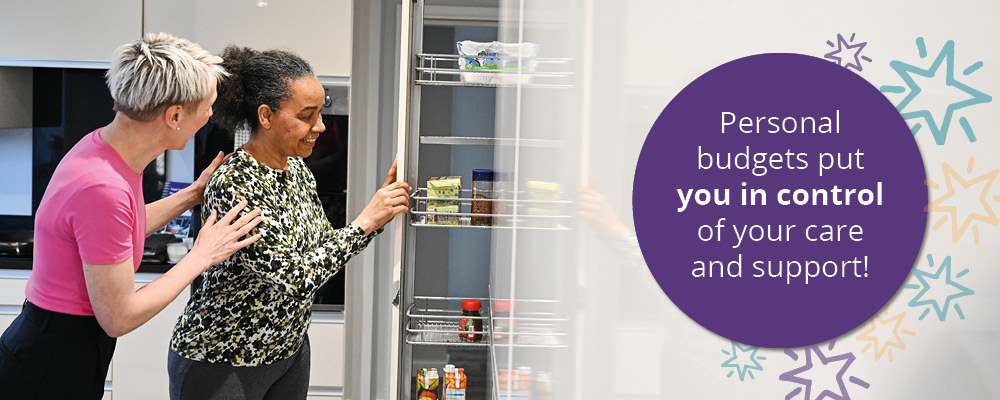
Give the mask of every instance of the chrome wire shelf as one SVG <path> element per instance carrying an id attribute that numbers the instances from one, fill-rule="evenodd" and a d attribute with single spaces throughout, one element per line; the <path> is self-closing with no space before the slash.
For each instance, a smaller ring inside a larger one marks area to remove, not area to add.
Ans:
<path id="1" fill-rule="evenodd" d="M 489 299 L 479 299 L 483 306 L 480 317 L 463 316 L 462 311 L 454 308 L 454 304 L 459 303 L 466 298 L 448 297 L 414 296 L 414 301 L 407 309 L 406 315 L 409 319 L 406 328 L 406 343 L 413 345 L 467 347 L 486 347 L 490 345 L 491 336 L 489 325 Z M 483 329 L 474 331 L 460 331 L 459 320 L 464 318 L 482 320 Z M 481 335 L 482 340 L 470 342 L 460 337 L 463 333 Z"/>
<path id="2" fill-rule="evenodd" d="M 493 330 L 493 346 L 500 348 L 508 347 L 519 348 L 550 348 L 555 349 L 568 347 L 569 337 L 567 330 L 569 319 L 561 316 L 554 311 L 559 302 L 554 300 L 533 300 L 525 299 L 517 300 L 512 303 L 517 305 L 513 312 L 506 312 L 496 311 L 496 302 L 504 299 L 495 299 L 491 307 L 491 326 Z"/>
<path id="3" fill-rule="evenodd" d="M 417 227 L 491 229 L 570 230 L 568 226 L 572 217 L 567 213 L 568 206 L 573 202 L 565 200 L 546 200 L 520 199 L 529 195 L 527 192 L 519 191 L 517 200 L 506 198 L 485 199 L 471 197 L 471 189 L 460 189 L 460 198 L 427 197 L 427 188 L 418 188 L 409 196 L 415 203 L 410 209 L 410 225 Z M 459 212 L 427 211 L 428 201 L 445 201 L 459 205 Z M 503 212 L 499 213 L 472 213 L 473 204 L 478 202 L 492 203 L 492 209 L 511 210 L 517 207 L 518 213 Z M 437 216 L 453 218 L 455 223 L 430 223 L 428 216 Z M 472 218 L 488 218 L 490 225 L 472 225 Z M 509 197 L 514 193 L 506 194 L 500 192 L 501 197 Z"/>
<path id="4" fill-rule="evenodd" d="M 426 136 L 422 135 L 419 140 L 421 144 L 448 145 L 459 145 L 506 146 L 513 146 L 518 145 L 526 147 L 547 148 L 560 148 L 566 146 L 566 142 L 562 140 L 532 139 L 522 139 L 516 140 L 512 138 L 469 137 L 447 136 Z"/>
<path id="5" fill-rule="evenodd" d="M 504 59 L 515 60 L 515 58 L 492 55 L 417 54 L 416 67 L 417 76 L 413 83 L 420 85 L 438 86 L 483 87 L 513 87 L 548 88 L 572 88 L 572 79 L 575 73 L 565 71 L 574 59 L 568 58 L 521 58 L 522 62 L 527 61 L 538 67 L 542 71 L 479 70 L 466 70 L 460 69 L 459 60 L 465 58 L 490 59 Z"/>
<path id="6" fill-rule="evenodd" d="M 456 305 L 466 298 L 452 297 L 414 296 L 413 301 L 407 308 L 406 343 L 411 345 L 428 346 L 472 347 L 485 347 L 489 346 L 522 348 L 567 348 L 568 336 L 564 328 L 568 319 L 555 317 L 553 313 L 545 312 L 515 312 L 515 317 L 499 317 L 492 311 L 490 299 L 479 298 L 483 308 L 480 317 L 463 316 L 461 310 Z M 463 331 L 459 329 L 459 320 L 464 318 L 469 319 L 479 319 L 483 321 L 483 330 Z M 481 334 L 483 339 L 473 342 L 466 341 L 458 335 L 463 334 Z M 507 329 L 501 332 L 493 330 L 495 321 L 505 321 L 505 326 L 517 328 Z M 522 304 L 531 305 L 532 300 L 524 300 Z"/>

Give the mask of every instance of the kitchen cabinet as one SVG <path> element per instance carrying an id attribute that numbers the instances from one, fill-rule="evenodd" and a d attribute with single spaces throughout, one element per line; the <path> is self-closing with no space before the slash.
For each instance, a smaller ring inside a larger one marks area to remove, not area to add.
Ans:
<path id="1" fill-rule="evenodd" d="M 20 313 L 25 299 L 25 290 L 29 271 L 15 270 L 0 270 L 0 332 L 5 331 Z"/>
<path id="2" fill-rule="evenodd" d="M 191 293 L 186 289 L 162 311 L 145 324 L 118 339 L 114 358 L 107 377 L 109 391 L 105 397 L 110 400 L 112 393 L 117 398 L 154 400 L 168 398 L 167 358 L 169 342 L 176 321 L 186 305 Z M 341 312 L 317 312 L 309 331 L 311 348 L 310 399 L 340 399 L 343 390 L 344 362 L 344 318 Z M 21 312 L 29 270 L 0 270 L 0 331 L 5 330 Z M 137 290 L 161 275 L 152 273 L 137 273 L 135 286 Z"/>
<path id="3" fill-rule="evenodd" d="M 506 24 L 523 25 L 525 21 L 501 16 L 500 30 L 474 29 L 475 21 L 463 20 L 448 28 L 446 19 L 430 16 L 424 0 L 404 3 L 398 17 L 385 5 L 365 9 L 385 21 L 398 21 L 397 38 L 389 39 L 372 32 L 360 32 L 371 42 L 395 47 L 396 55 L 355 51 L 356 70 L 395 59 L 399 60 L 394 91 L 383 88 L 388 74 L 379 70 L 379 85 L 356 75 L 352 81 L 354 122 L 368 113 L 393 107 L 398 111 L 393 121 L 367 120 L 378 133 L 378 146 L 399 157 L 399 178 L 413 185 L 410 213 L 397 219 L 379 243 L 372 280 L 348 278 L 364 296 L 374 298 L 370 313 L 349 321 L 348 349 L 363 345 L 373 336 L 376 358 L 349 354 L 349 365 L 373 365 L 371 376 L 347 371 L 348 398 L 415 399 L 415 371 L 420 368 L 442 368 L 447 363 L 468 369 L 467 398 L 510 398 L 521 395 L 504 375 L 531 372 L 531 387 L 558 379 L 560 387 L 572 388 L 573 371 L 559 366 L 572 365 L 577 355 L 572 345 L 570 304 L 578 295 L 570 244 L 578 237 L 571 215 L 570 189 L 576 175 L 559 170 L 577 154 L 579 133 L 562 113 L 550 113 L 552 127 L 522 124 L 521 116 L 547 113 L 546 104 L 571 104 L 581 98 L 573 80 L 571 51 L 544 42 L 544 56 L 524 57 L 537 65 L 537 70 L 491 70 L 463 76 L 455 46 L 457 40 L 530 42 L 504 30 Z M 472 168 L 497 170 L 491 226 L 480 226 L 463 223 L 479 200 L 470 196 Z M 425 185 L 430 177 L 463 175 L 457 215 L 428 210 L 427 203 L 442 200 L 429 195 Z M 467 298 L 479 298 L 483 306 L 482 341 L 468 342 L 459 339 L 460 302 Z M 475 60 L 502 59 L 509 64 L 522 61 L 505 55 L 470 55 Z M 373 332 L 383 328 L 385 335 L 368 333 L 354 322 L 375 319 Z M 449 217 L 459 219 L 458 225 L 433 224 L 431 218 Z M 352 384 L 364 384 L 366 378 L 376 387 L 353 392 Z M 452 37 L 435 42 L 442 29 L 452 29 Z M 386 94 L 399 94 L 390 102 L 383 100 Z M 348 307 L 352 301 L 368 301 L 357 296 L 348 299 Z"/>
<path id="4" fill-rule="evenodd" d="M 20 313 L 25 299 L 25 289 L 30 271 L 24 270 L 0 270 L 0 332 L 5 331 Z M 106 390 L 102 400 L 112 400 L 112 390 Z M 110 389 L 106 383 L 105 389 Z M 108 380 L 110 381 L 110 371 Z"/>
<path id="5" fill-rule="evenodd" d="M 243 1 L 191 0 L 145 0 L 144 26 L 145 32 L 165 32 L 191 40 L 214 54 L 219 54 L 226 45 L 233 44 L 259 49 L 281 48 L 293 51 L 309 61 L 317 75 L 351 75 L 351 18 L 352 6 L 350 0 L 247 0 Z"/>
<path id="6" fill-rule="evenodd" d="M 136 40 L 142 32 L 142 0 L 111 0 L 95 2 L 86 2 L 51 0 L 34 0 L 30 1 L 5 1 L 0 16 L 0 37 L 4 38 L 0 43 L 0 59 L 23 60 L 100 61 L 109 61 L 115 49 L 125 43 Z"/>
<path id="7" fill-rule="evenodd" d="M 345 344 L 344 337 L 345 330 L 344 319 L 344 314 L 340 312 L 314 311 L 309 331 L 311 354 L 311 364 L 308 396 L 309 400 L 332 399 L 340 399 L 343 393 L 345 364 L 344 359 Z"/>
<path id="8" fill-rule="evenodd" d="M 118 339 L 113 364 L 109 375 L 115 397 L 129 399 L 168 399 L 168 392 L 167 358 L 169 342 L 177 318 L 182 312 L 190 296 L 188 290 L 183 290 L 181 294 L 148 322 Z M 135 289 L 138 289 L 157 278 L 159 274 L 138 273 L 136 277 Z"/>
<path id="9" fill-rule="evenodd" d="M 134 331 L 119 338 L 111 371 L 109 377 L 116 397 L 127 399 L 167 399 L 169 378 L 167 372 L 167 358 L 169 343 L 177 318 L 183 312 L 191 293 L 186 289 L 161 312 L 145 324 Z M 309 329 L 312 365 L 310 379 L 310 393 L 341 393 L 343 382 L 343 319 L 340 313 L 325 313 L 324 317 L 317 317 Z M 137 274 L 136 290 L 155 279 L 160 274 Z M 328 395 L 317 398 L 330 399 Z"/>

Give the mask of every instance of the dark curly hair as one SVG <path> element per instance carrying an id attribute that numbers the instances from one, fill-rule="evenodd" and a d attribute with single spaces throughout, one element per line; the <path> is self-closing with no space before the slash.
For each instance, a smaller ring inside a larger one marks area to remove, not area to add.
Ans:
<path id="1" fill-rule="evenodd" d="M 218 86 L 218 98 L 213 108 L 216 123 L 230 132 L 234 132 L 243 123 L 248 124 L 251 133 L 257 130 L 259 123 L 256 111 L 261 104 L 269 106 L 272 110 L 277 111 L 281 102 L 291 97 L 290 84 L 296 79 L 313 75 L 313 69 L 305 60 L 293 53 L 281 50 L 258 51 L 250 48 L 229 45 L 222 51 L 223 65 L 230 75 L 227 79 L 220 79 Z"/>

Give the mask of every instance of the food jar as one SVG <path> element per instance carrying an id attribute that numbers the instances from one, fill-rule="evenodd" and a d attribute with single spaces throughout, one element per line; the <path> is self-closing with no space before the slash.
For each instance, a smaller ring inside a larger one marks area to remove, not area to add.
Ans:
<path id="1" fill-rule="evenodd" d="M 494 325 L 492 329 L 494 340 L 498 342 L 506 340 L 517 332 L 517 321 L 512 319 L 513 312 L 517 310 L 517 303 L 505 300 L 496 300 L 494 303 Z"/>
<path id="2" fill-rule="evenodd" d="M 478 342 L 482 340 L 483 324 L 483 320 L 481 314 L 481 301 L 473 299 L 467 299 L 462 301 L 461 305 L 463 318 L 459 319 L 459 330 L 462 331 L 459 335 L 463 341 L 472 342 Z"/>
<path id="3" fill-rule="evenodd" d="M 472 194 L 473 198 L 472 205 L 472 213 L 477 214 L 484 214 L 493 215 L 493 201 L 483 201 L 483 199 L 487 199 L 491 200 L 495 198 L 494 189 L 494 171 L 489 169 L 473 169 L 473 181 Z M 471 220 L 471 225 L 482 226 L 491 226 L 493 221 L 491 216 L 474 216 Z"/>

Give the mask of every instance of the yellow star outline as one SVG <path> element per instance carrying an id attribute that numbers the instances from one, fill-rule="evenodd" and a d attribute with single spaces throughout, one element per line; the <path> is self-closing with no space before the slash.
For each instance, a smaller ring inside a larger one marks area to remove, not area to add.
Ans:
<path id="1" fill-rule="evenodd" d="M 977 177 L 967 180 L 960 176 L 952 166 L 943 162 L 942 167 L 944 174 L 947 191 L 928 205 L 928 212 L 947 212 L 951 216 L 952 236 L 953 243 L 957 243 L 963 236 L 973 221 L 979 221 L 992 225 L 1000 225 L 1000 219 L 988 202 L 987 197 L 994 181 L 1000 173 L 1000 169 L 995 169 Z M 957 207 L 941 205 L 956 194 L 953 182 L 957 182 L 965 189 L 984 181 L 986 182 L 978 199 L 986 211 L 986 215 L 975 213 L 969 213 L 959 227 Z M 947 220 L 948 215 L 940 218 L 933 226 L 933 231 L 939 230 Z M 979 245 L 979 230 L 977 225 L 971 225 L 975 244 Z M 936 190 L 940 188 L 938 184 L 928 180 L 926 185 Z M 970 175 L 974 162 L 974 157 L 970 157 L 967 170 Z M 1000 196 L 994 196 L 992 200 L 997 201 Z"/>
<path id="2" fill-rule="evenodd" d="M 871 319 L 871 327 L 857 336 L 857 341 L 871 341 L 872 343 L 866 344 L 861 353 L 864 353 L 874 346 L 874 356 L 876 361 L 880 360 L 884 354 L 888 354 L 889 360 L 892 363 L 892 351 L 889 347 L 894 347 L 903 350 L 906 346 L 899 333 L 915 336 L 915 332 L 907 330 L 900 330 L 901 322 L 905 316 L 905 312 L 884 319 L 877 315 Z M 881 326 L 888 326 L 892 322 L 892 332 L 894 339 L 883 343 L 879 343 L 879 337 L 871 335 Z M 883 314 L 888 316 L 888 309 Z"/>

